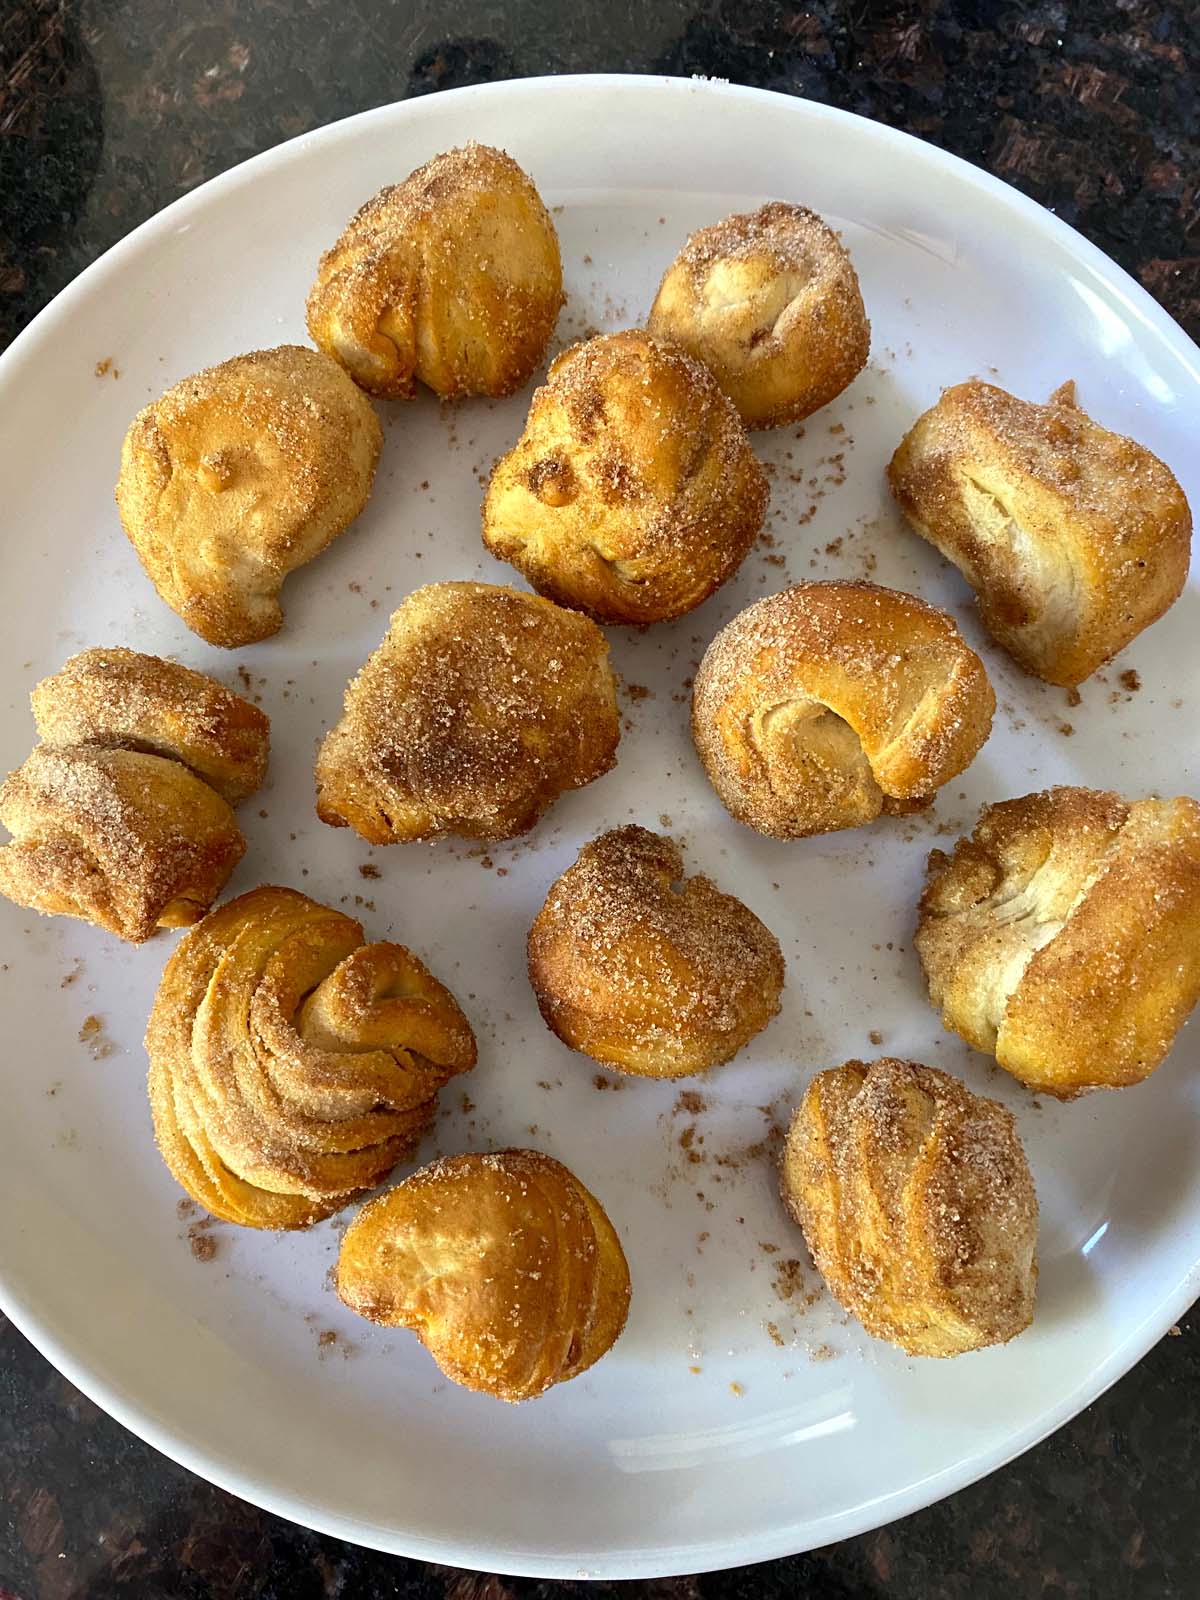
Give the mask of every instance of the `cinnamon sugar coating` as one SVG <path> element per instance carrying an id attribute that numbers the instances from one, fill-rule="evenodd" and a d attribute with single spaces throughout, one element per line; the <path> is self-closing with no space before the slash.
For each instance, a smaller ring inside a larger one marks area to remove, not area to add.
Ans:
<path id="1" fill-rule="evenodd" d="M 563 301 L 561 262 L 554 224 L 530 178 L 506 152 L 473 142 L 435 157 L 399 184 L 382 189 L 353 216 L 334 246 L 322 256 L 308 302 L 308 328 L 315 343 L 343 366 L 357 384 L 373 395 L 396 399 L 412 397 L 418 379 L 443 397 L 511 394 L 527 382 L 543 358 Z"/>
<path id="2" fill-rule="evenodd" d="M 791 838 L 863 825 L 884 813 L 913 811 L 927 805 L 936 790 L 968 765 L 987 738 L 996 700 L 982 665 L 947 614 L 910 595 L 864 583 L 834 581 L 801 584 L 749 606 L 716 636 L 702 660 L 692 692 L 692 730 L 697 752 L 716 791 L 734 818 L 769 836 Z"/>
<path id="3" fill-rule="evenodd" d="M 634 330 L 591 339 L 560 354 L 533 400 L 522 439 L 493 467 L 483 511 L 483 540 L 493 554 L 512 563 L 541 594 L 605 623 L 643 624 L 678 617 L 701 603 L 736 571 L 761 529 L 768 498 L 767 482 L 733 408 L 706 369 L 681 350 Z"/>
<path id="4" fill-rule="evenodd" d="M 1166 612 L 1181 592 L 1190 562 L 1191 514 L 1184 494 L 1168 467 L 1140 444 L 1100 427 L 1078 406 L 1071 382 L 1063 385 L 1044 406 L 1023 401 L 990 384 L 974 380 L 946 389 L 937 404 L 919 418 L 897 449 L 887 470 L 891 489 L 911 526 L 959 568 L 976 593 L 981 619 L 997 641 L 1029 672 L 1054 684 L 1076 686 Z"/>
<path id="5" fill-rule="evenodd" d="M 619 1240 L 600 1203 L 563 1164 L 534 1150 L 459 1155 L 434 1162 L 362 1208 L 344 1235 L 337 1268 L 337 1292 L 351 1309 L 372 1321 L 413 1330 L 446 1376 L 459 1385 L 512 1402 L 533 1398 L 587 1370 L 613 1346 L 625 1324 L 630 1297 L 629 1271 Z"/>
<path id="6" fill-rule="evenodd" d="M 147 1028 L 150 1100 L 157 1143 L 169 1169 L 188 1194 L 215 1217 L 266 1230 L 300 1228 L 329 1215 L 380 1180 L 412 1150 L 432 1119 L 439 1090 L 453 1075 L 473 1068 L 477 1053 L 473 1032 L 453 997 L 410 950 L 392 943 L 365 944 L 362 924 L 288 889 L 264 886 L 215 909 L 180 942 L 164 970 Z"/>
<path id="7" fill-rule="evenodd" d="M 134 418 L 124 443 L 116 496 L 124 528 L 159 595 L 195 633 L 214 644 L 231 648 L 269 637 L 283 625 L 278 593 L 287 575 L 319 554 L 360 514 L 370 494 L 383 435 L 372 407 L 334 361 L 317 351 L 288 345 L 236 357 L 184 379 Z"/>
<path id="8" fill-rule="evenodd" d="M 735 214 L 691 235 L 663 277 L 647 325 L 654 336 L 674 341 L 709 368 L 748 428 L 771 428 L 801 420 L 839 395 L 865 365 L 869 353 L 870 331 L 853 262 L 837 235 L 817 214 L 802 206 L 773 201 L 753 213 Z"/>
<path id="9" fill-rule="evenodd" d="M 529 977 L 545 1022 L 565 1044 L 612 1068 L 643 1076 L 675 1078 L 728 1061 L 778 1013 L 785 965 L 778 941 L 748 907 L 701 875 L 685 878 L 681 850 L 673 840 L 633 825 L 608 831 L 583 847 L 576 862 L 555 882 L 527 937 Z"/>
<path id="10" fill-rule="evenodd" d="M 372 843 L 385 844 L 451 833 L 484 840 L 509 839 L 529 830 L 563 791 L 590 783 L 613 766 L 620 733 L 614 687 L 605 638 L 591 621 L 534 596 L 482 583 L 448 582 L 420 588 L 408 596 L 391 618 L 387 636 L 347 688 L 344 715 L 321 746 L 317 761 L 318 815 L 331 826 L 350 826 Z"/>
<path id="11" fill-rule="evenodd" d="M 1066 1099 L 1095 1088 L 1116 1088 L 1143 1080 L 1160 1064 L 1200 996 L 1200 804 L 1189 798 L 1128 801 L 1111 792 L 1062 787 L 987 806 L 970 836 L 959 839 L 952 854 L 931 853 L 915 943 L 929 983 L 930 998 L 946 1025 L 1034 1090 Z"/>
<path id="12" fill-rule="evenodd" d="M 913 1355 L 948 1357 L 1010 1340 L 1030 1324 L 1034 1312 L 1038 1208 L 1033 1182 L 1011 1113 L 997 1102 L 972 1093 L 958 1079 L 924 1065 L 886 1058 L 868 1064 L 853 1060 L 814 1077 L 793 1120 L 780 1164 L 783 1198 L 804 1233 L 815 1263 L 836 1299 L 875 1337 L 888 1340 Z"/>

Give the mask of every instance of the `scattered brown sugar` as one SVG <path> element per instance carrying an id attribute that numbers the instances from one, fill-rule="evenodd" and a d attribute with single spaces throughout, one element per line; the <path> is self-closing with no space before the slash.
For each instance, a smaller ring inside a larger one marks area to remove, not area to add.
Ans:
<path id="1" fill-rule="evenodd" d="M 1135 669 L 1130 668 L 1122 671 L 1119 675 L 1119 681 L 1124 689 L 1131 694 L 1140 690 L 1142 686 L 1139 674 Z"/>

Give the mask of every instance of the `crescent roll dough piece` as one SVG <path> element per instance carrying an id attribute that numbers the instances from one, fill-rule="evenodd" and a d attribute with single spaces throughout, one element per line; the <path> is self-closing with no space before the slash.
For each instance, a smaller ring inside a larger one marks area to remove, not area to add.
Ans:
<path id="1" fill-rule="evenodd" d="M 959 568 L 976 592 L 981 618 L 992 635 L 1027 671 L 1057 685 L 1076 686 L 1163 614 L 1180 594 L 1189 566 L 1191 516 L 1185 496 L 1171 471 L 1149 450 L 1096 424 L 1075 404 L 1073 383 L 1064 385 L 1045 406 L 1022 401 L 993 385 L 973 380 L 947 389 L 936 405 L 919 418 L 898 448 L 887 470 L 892 491 L 913 528 Z"/>
<path id="2" fill-rule="evenodd" d="M 949 616 L 912 596 L 863 582 L 803 583 L 749 606 L 717 635 L 703 658 L 693 689 L 692 730 L 698 754 L 718 795 L 734 817 L 768 836 L 790 838 L 860 826 L 884 813 L 912 811 L 927 804 L 934 791 L 965 768 L 988 737 L 995 701 L 986 673 Z"/>
<path id="3" fill-rule="evenodd" d="M 46 914 L 73 915 L 136 943 L 147 939 L 158 926 L 177 927 L 193 923 L 207 910 L 245 851 L 245 842 L 229 807 L 217 793 L 179 763 L 150 754 L 86 745 L 58 749 L 40 744 L 0 788 L 0 822 L 15 837 L 0 852 L 0 892 L 18 904 Z"/>
<path id="4" fill-rule="evenodd" d="M 728 1061 L 777 1014 L 785 966 L 778 940 L 746 906 L 702 876 L 684 878 L 682 853 L 672 839 L 629 825 L 605 833 L 582 849 L 576 862 L 554 884 L 528 935 L 529 976 L 545 1022 L 565 1044 L 613 1068 L 650 1077 L 680 1077 Z"/>
<path id="5" fill-rule="evenodd" d="M 493 554 L 514 564 L 539 592 L 602 623 L 644 624 L 678 617 L 701 603 L 736 571 L 761 529 L 768 498 L 767 482 L 735 411 L 705 368 L 681 350 L 633 331 L 593 338 L 559 355 L 532 403 L 524 433 L 515 447 L 494 466 L 484 506 L 482 539 Z"/>
<path id="6" fill-rule="evenodd" d="M 841 393 L 867 363 L 871 333 L 852 261 L 837 235 L 815 212 L 796 205 L 773 201 L 753 213 L 732 215 L 691 235 L 662 280 L 648 322 L 654 336 L 674 340 L 711 370 L 749 429 L 776 427 L 803 419 Z"/>
<path id="7" fill-rule="evenodd" d="M 1162 1061 L 1200 994 L 1200 804 L 1189 798 L 1128 801 L 1113 793 L 1065 786 L 986 807 L 971 837 L 959 840 L 952 854 L 932 852 L 915 943 L 942 1023 L 1033 1089 L 1065 1099 L 1094 1088 L 1114 1088 L 1144 1080 Z"/>
<path id="8" fill-rule="evenodd" d="M 179 664 L 123 648 L 92 648 L 72 656 L 56 674 L 36 685 L 31 697 L 35 721 L 44 744 L 60 747 L 79 744 L 119 747 L 176 759 L 205 781 L 232 806 L 258 790 L 265 776 L 269 752 L 269 720 L 261 710 L 208 676 Z"/>
<path id="9" fill-rule="evenodd" d="M 214 910 L 182 940 L 164 970 L 147 1028 L 150 1102 L 159 1149 L 176 1180 L 205 1210 L 227 1221 L 268 1229 L 301 1228 L 341 1208 L 356 1194 L 373 1186 L 410 1153 L 433 1118 L 438 1091 L 450 1077 L 475 1066 L 474 1034 L 453 997 L 409 950 L 391 943 L 366 944 L 360 923 L 288 889 L 262 886 Z"/>
<path id="10" fill-rule="evenodd" d="M 560 253 L 553 223 L 530 178 L 505 152 L 475 143 L 440 154 L 397 185 L 384 188 L 359 210 L 321 261 L 308 301 L 308 327 L 315 344 L 344 366 L 356 383 L 373 395 L 396 399 L 412 397 L 418 379 L 442 396 L 508 395 L 524 385 L 542 360 L 563 301 Z"/>
<path id="11" fill-rule="evenodd" d="M 997 1102 L 974 1094 L 953 1077 L 923 1065 L 886 1058 L 867 1064 L 855 1060 L 819 1074 L 810 1084 L 786 1138 L 781 1171 L 783 1198 L 805 1234 L 813 1259 L 834 1296 L 873 1336 L 888 1340 L 912 1355 L 947 1357 L 1008 1341 L 1029 1325 L 1034 1311 L 1038 1207 L 1033 1182 L 1011 1113 Z"/>
<path id="12" fill-rule="evenodd" d="M 321 746 L 316 766 L 319 817 L 333 826 L 349 826 L 372 843 L 384 844 L 454 833 L 477 839 L 501 840 L 527 832 L 562 791 L 588 784 L 612 767 L 619 738 L 615 688 L 604 636 L 588 619 L 525 593 L 479 583 L 448 582 L 417 589 L 393 614 L 386 637 L 347 689 L 344 715 Z"/>
<path id="13" fill-rule="evenodd" d="M 333 360 L 318 352 L 294 345 L 239 356 L 183 380 L 135 418 L 125 439 L 116 496 L 123 525 L 159 595 L 192 630 L 212 644 L 234 647 L 266 638 L 283 626 L 278 594 L 285 576 L 320 553 L 360 514 L 370 494 L 382 438 L 380 425 L 369 403 Z"/>
<path id="14" fill-rule="evenodd" d="M 413 1329 L 444 1374 L 458 1384 L 513 1402 L 535 1397 L 585 1371 L 611 1348 L 625 1325 L 630 1296 L 629 1270 L 618 1238 L 598 1200 L 558 1161 L 532 1150 L 503 1150 L 497 1153 L 460 1155 L 432 1163 L 362 1208 L 344 1235 L 337 1268 L 337 1293 L 351 1309 L 374 1322 Z"/>

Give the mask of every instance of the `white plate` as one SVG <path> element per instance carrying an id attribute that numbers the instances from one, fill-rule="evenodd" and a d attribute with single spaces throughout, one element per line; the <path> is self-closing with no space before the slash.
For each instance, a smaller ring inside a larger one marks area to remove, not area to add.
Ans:
<path id="1" fill-rule="evenodd" d="M 195 192 L 137 231 L 63 293 L 0 361 L 0 467 L 6 526 L 0 765 L 16 766 L 33 741 L 26 691 L 79 646 L 124 641 L 227 676 L 244 664 L 274 721 L 270 791 L 242 812 L 251 846 L 231 889 L 277 880 L 360 911 L 371 934 L 408 940 L 456 990 L 480 1033 L 481 1062 L 422 1154 L 527 1142 L 563 1158 L 604 1200 L 630 1253 L 635 1299 L 625 1336 L 592 1373 L 515 1409 L 446 1384 L 413 1338 L 358 1322 L 327 1288 L 338 1225 L 278 1238 L 221 1226 L 215 1260 L 193 1259 L 174 1185 L 155 1154 L 144 1096 L 141 1029 L 171 935 L 134 950 L 85 927 L 0 907 L 7 1046 L 0 1072 L 0 1291 L 6 1311 L 64 1373 L 130 1428 L 193 1470 L 282 1515 L 369 1546 L 505 1573 L 626 1577 L 690 1571 L 796 1552 L 902 1516 L 987 1472 L 1069 1418 L 1142 1355 L 1200 1288 L 1200 1093 L 1194 1029 L 1148 1085 L 1066 1107 L 1035 1101 L 940 1030 L 908 941 L 926 849 L 989 801 L 1059 780 L 1172 793 L 1194 789 L 1197 588 L 1068 707 L 1064 693 L 1020 676 L 979 634 L 962 582 L 901 525 L 884 492 L 881 470 L 900 433 L 944 384 L 981 372 L 1032 398 L 1074 376 L 1085 407 L 1159 451 L 1200 503 L 1194 445 L 1200 388 L 1195 349 L 1138 287 L 1078 236 L 1020 195 L 929 146 L 825 107 L 714 83 L 583 77 L 479 87 L 371 112 L 282 147 Z M 286 631 L 237 654 L 205 647 L 156 599 L 122 534 L 111 497 L 120 441 L 133 411 L 186 372 L 247 349 L 304 338 L 303 303 L 317 256 L 365 196 L 468 136 L 507 147 L 558 211 L 570 297 L 559 334 L 636 324 L 686 231 L 773 195 L 804 201 L 837 222 L 856 261 L 875 332 L 870 370 L 805 428 L 755 437 L 775 471 L 768 547 L 706 606 L 674 626 L 610 634 L 617 669 L 654 696 L 631 700 L 617 771 L 560 803 L 530 839 L 480 855 L 459 844 L 373 851 L 313 816 L 312 749 L 401 595 L 432 578 L 513 578 L 481 551 L 478 480 L 519 431 L 529 396 L 442 410 L 429 398 L 384 409 L 388 437 L 374 500 L 357 526 L 285 587 Z M 947 1363 L 914 1361 L 870 1340 L 817 1291 L 800 1239 L 779 1208 L 770 1160 L 753 1152 L 819 1067 L 875 1051 L 872 1029 L 888 1051 L 945 1066 L 1015 1107 L 1043 1204 L 1040 1295 L 1035 1327 L 1008 1347 Z M 685 685 L 704 646 L 729 615 L 790 580 L 865 573 L 951 606 L 988 662 L 1003 708 L 988 746 L 927 817 L 789 845 L 762 840 L 729 820 L 701 777 L 686 734 Z M 628 1080 L 600 1093 L 593 1064 L 564 1050 L 542 1027 L 523 974 L 523 935 L 551 880 L 602 825 L 662 817 L 687 840 L 687 861 L 743 896 L 781 937 L 789 965 L 784 1013 L 742 1057 L 704 1083 L 701 1116 L 674 1111 L 681 1087 Z M 87 1015 L 99 1016 L 106 1059 L 76 1037 Z M 1127 695 L 1118 674 L 1132 666 L 1143 687 Z M 678 1140 L 695 1123 L 694 1164 Z"/>

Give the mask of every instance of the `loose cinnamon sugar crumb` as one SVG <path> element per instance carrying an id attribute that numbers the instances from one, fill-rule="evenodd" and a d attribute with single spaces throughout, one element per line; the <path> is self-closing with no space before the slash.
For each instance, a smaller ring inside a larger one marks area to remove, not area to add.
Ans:
<path id="1" fill-rule="evenodd" d="M 730 1392 L 736 1397 L 742 1397 L 745 1393 L 744 1386 L 738 1382 L 734 1381 L 729 1384 Z"/>
<path id="2" fill-rule="evenodd" d="M 91 1055 L 94 1060 L 107 1059 L 114 1051 L 114 1045 L 103 1033 L 104 1024 L 99 1016 L 93 1014 L 86 1017 L 78 1032 L 78 1039 L 87 1046 Z"/>
<path id="3" fill-rule="evenodd" d="M 1131 668 L 1122 671 L 1119 675 L 1119 681 L 1124 689 L 1131 694 L 1140 690 L 1142 685 L 1138 672 Z"/>
<path id="4" fill-rule="evenodd" d="M 361 876 L 365 879 L 380 879 L 382 875 L 380 868 L 373 863 L 361 863 L 358 870 Z"/>
<path id="5" fill-rule="evenodd" d="M 871 1029 L 868 1034 L 869 1042 L 874 1046 L 879 1047 L 883 1042 L 883 1035 L 881 1031 L 877 1029 Z"/>
<path id="6" fill-rule="evenodd" d="M 680 1091 L 673 1108 L 673 1114 L 698 1115 L 708 1109 L 707 1102 L 699 1092 L 692 1090 Z"/>

